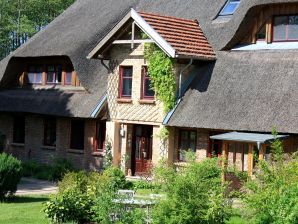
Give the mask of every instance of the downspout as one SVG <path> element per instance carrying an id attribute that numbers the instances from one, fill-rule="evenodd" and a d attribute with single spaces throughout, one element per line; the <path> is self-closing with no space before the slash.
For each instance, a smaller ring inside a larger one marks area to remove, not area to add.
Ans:
<path id="1" fill-rule="evenodd" d="M 179 80 L 179 92 L 178 99 L 181 98 L 182 94 L 182 76 L 183 74 L 186 70 L 187 69 L 191 66 L 193 62 L 193 58 L 191 58 L 189 63 L 180 71 Z"/>

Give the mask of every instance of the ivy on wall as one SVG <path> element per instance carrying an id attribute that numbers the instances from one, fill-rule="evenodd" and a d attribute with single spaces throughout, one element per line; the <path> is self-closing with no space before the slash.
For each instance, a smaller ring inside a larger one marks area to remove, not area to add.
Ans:
<path id="1" fill-rule="evenodd" d="M 175 105 L 176 95 L 176 83 L 174 71 L 173 66 L 173 61 L 158 47 L 154 44 L 150 43 L 151 44 L 145 44 L 144 56 L 147 61 L 148 65 L 148 70 L 151 81 L 152 87 L 154 90 L 158 99 L 162 102 L 164 106 L 164 110 L 167 114 Z"/>

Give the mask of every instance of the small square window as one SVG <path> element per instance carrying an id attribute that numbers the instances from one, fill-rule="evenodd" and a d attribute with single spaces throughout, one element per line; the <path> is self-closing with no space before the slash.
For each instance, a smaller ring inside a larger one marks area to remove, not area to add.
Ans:
<path id="1" fill-rule="evenodd" d="M 240 3 L 240 0 L 228 0 L 223 8 L 219 14 L 220 16 L 233 15 L 236 10 L 238 7 Z"/>

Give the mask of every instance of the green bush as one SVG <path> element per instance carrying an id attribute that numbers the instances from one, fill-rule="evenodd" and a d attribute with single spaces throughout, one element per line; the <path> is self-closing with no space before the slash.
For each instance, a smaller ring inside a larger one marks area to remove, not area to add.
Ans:
<path id="1" fill-rule="evenodd" d="M 52 181 L 57 181 L 62 179 L 65 174 L 71 171 L 75 171 L 71 163 L 65 159 L 57 158 L 59 159 L 55 159 L 53 165 L 40 164 L 32 160 L 24 162 L 22 165 L 23 167 L 23 176 L 28 177 L 33 177 L 39 179 L 47 180 Z"/>
<path id="2" fill-rule="evenodd" d="M 298 159 L 294 157 L 286 161 L 283 157 L 283 149 L 282 144 L 277 138 L 272 145 L 272 160 L 268 161 L 259 161 L 255 177 L 248 182 L 245 187 L 245 194 L 243 199 L 245 205 L 242 213 L 251 223 L 268 224 L 294 224 L 298 223 Z"/>
<path id="3" fill-rule="evenodd" d="M 157 168 L 155 177 L 167 194 L 166 198 L 158 203 L 153 210 L 153 223 L 159 224 L 163 223 L 172 224 L 178 224 L 223 223 L 228 220 L 231 214 L 231 204 L 224 198 L 226 187 L 222 185 L 221 178 L 222 171 L 218 165 L 218 159 L 206 159 L 205 161 L 199 162 L 192 161 L 184 168 L 177 173 L 173 167 L 167 167 L 164 162 L 161 167 Z"/>
<path id="4" fill-rule="evenodd" d="M 91 222 L 94 212 L 91 210 L 95 203 L 96 196 L 100 190 L 108 182 L 108 179 L 95 172 L 87 173 L 82 171 L 77 173 L 73 172 L 66 174 L 61 182 L 59 182 L 59 190 L 58 194 L 50 198 L 50 201 L 46 203 L 45 212 L 48 218 L 55 222 L 67 222 L 71 221 L 81 223 Z"/>
<path id="5" fill-rule="evenodd" d="M 127 185 L 126 179 L 125 175 L 121 169 L 114 167 L 110 167 L 105 170 L 104 169 L 103 175 L 108 177 L 111 178 L 113 186 L 116 189 L 125 189 Z"/>
<path id="6" fill-rule="evenodd" d="M 151 182 L 140 180 L 142 181 L 134 181 L 133 184 L 133 188 L 134 190 L 143 189 L 154 189 L 155 187 L 153 183 Z"/>
<path id="7" fill-rule="evenodd" d="M 21 162 L 12 156 L 5 153 L 1 153 L 0 156 L 0 200 L 3 200 L 7 195 L 11 195 L 16 192 L 17 188 L 17 186 L 21 178 L 22 170 Z"/>

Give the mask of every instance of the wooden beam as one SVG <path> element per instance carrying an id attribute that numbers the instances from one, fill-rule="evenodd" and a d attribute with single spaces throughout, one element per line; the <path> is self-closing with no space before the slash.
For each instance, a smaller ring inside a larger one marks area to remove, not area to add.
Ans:
<path id="1" fill-rule="evenodd" d="M 249 144 L 248 157 L 248 175 L 251 176 L 252 176 L 253 172 L 253 154 L 254 144 L 252 143 Z"/>
<path id="2" fill-rule="evenodd" d="M 137 43 L 135 44 L 144 43 L 153 43 L 154 41 L 150 39 L 146 39 L 142 40 L 133 40 L 135 41 L 129 40 L 116 40 L 112 43 L 115 44 L 128 44 Z"/>
<path id="3" fill-rule="evenodd" d="M 259 159 L 260 161 L 264 159 L 264 155 L 266 151 L 266 144 L 262 144 L 260 149 L 259 150 Z"/>
<path id="4" fill-rule="evenodd" d="M 132 30 L 131 43 L 131 49 L 135 48 L 134 47 L 135 32 L 135 22 L 133 22 L 132 25 Z"/>
<path id="5" fill-rule="evenodd" d="M 226 181 L 225 180 L 225 171 L 228 165 L 228 155 L 229 151 L 228 147 L 228 143 L 227 141 L 223 141 L 222 152 L 222 160 L 223 158 L 222 165 L 222 170 L 223 168 L 222 177 L 222 182 Z"/>

